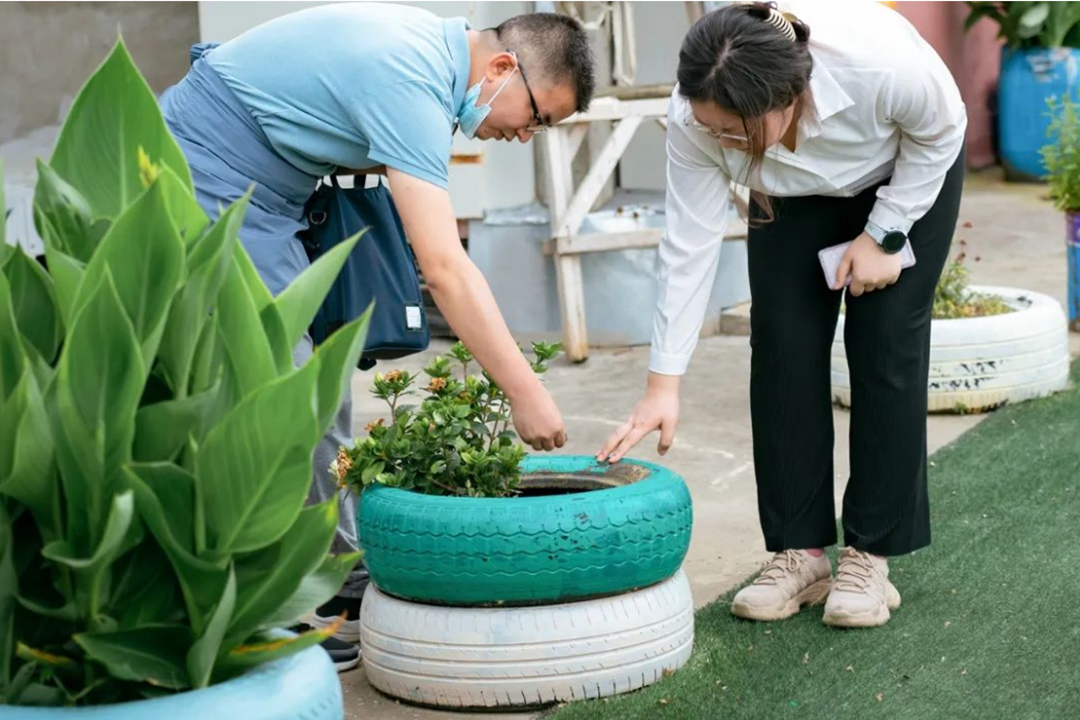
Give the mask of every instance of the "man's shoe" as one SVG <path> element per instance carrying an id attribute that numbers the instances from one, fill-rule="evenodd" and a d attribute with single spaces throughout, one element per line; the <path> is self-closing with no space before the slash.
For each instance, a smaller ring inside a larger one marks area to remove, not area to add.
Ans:
<path id="1" fill-rule="evenodd" d="M 334 623 L 344 612 L 345 620 L 332 637 L 345 642 L 355 644 L 360 642 L 360 619 L 361 599 L 336 596 L 316 610 L 314 614 L 308 621 L 313 627 L 324 628 Z"/>

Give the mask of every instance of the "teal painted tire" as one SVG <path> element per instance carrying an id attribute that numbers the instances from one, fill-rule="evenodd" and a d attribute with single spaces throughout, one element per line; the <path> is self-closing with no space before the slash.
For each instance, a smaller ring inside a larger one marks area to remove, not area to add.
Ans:
<path id="1" fill-rule="evenodd" d="M 361 543 L 373 582 L 386 594 L 418 602 L 466 606 L 546 604 L 623 593 L 671 578 L 681 565 L 688 549 L 692 523 L 692 506 L 688 488 L 678 475 L 662 467 L 630 459 L 613 466 L 599 464 L 589 456 L 550 456 L 525 459 L 523 488 L 600 488 L 561 494 L 496 499 L 431 496 L 384 486 L 374 486 L 364 490 L 358 511 Z"/>

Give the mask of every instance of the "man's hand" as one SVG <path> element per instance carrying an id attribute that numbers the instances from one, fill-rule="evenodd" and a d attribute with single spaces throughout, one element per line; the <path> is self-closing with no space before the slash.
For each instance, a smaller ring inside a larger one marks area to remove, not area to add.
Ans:
<path id="1" fill-rule="evenodd" d="M 835 290 L 842 290 L 849 274 L 853 277 L 849 290 L 853 296 L 859 297 L 865 292 L 883 289 L 897 281 L 901 272 L 901 260 L 899 254 L 887 254 L 874 239 L 864 232 L 854 241 L 845 254 L 838 268 Z"/>
<path id="2" fill-rule="evenodd" d="M 552 450 L 566 444 L 566 434 L 559 410 L 512 337 L 485 279 L 463 248 L 447 190 L 390 167 L 388 174 L 394 201 L 424 277 L 436 304 L 452 329 L 509 399 L 515 428 L 522 439 L 536 450 Z"/>
<path id="3" fill-rule="evenodd" d="M 541 387 L 529 397 L 509 398 L 514 429 L 523 441 L 537 451 L 543 450 L 550 451 L 564 446 L 567 441 L 567 435 L 560 411 L 546 389 Z"/>

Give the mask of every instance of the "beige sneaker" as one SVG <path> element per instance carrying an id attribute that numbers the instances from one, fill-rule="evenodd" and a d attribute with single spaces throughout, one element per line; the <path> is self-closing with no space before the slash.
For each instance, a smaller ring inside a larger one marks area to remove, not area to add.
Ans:
<path id="1" fill-rule="evenodd" d="M 822 604 L 828 594 L 831 581 L 831 567 L 826 556 L 814 557 L 804 550 L 786 550 L 777 553 L 754 582 L 737 593 L 731 605 L 731 613 L 741 618 L 763 621 L 772 621 L 787 618 L 797 613 L 804 604 Z"/>
<path id="2" fill-rule="evenodd" d="M 836 627 L 875 627 L 885 624 L 890 618 L 890 611 L 899 608 L 902 599 L 894 585 L 888 579 L 889 571 L 888 562 L 869 553 L 861 552 L 849 547 L 841 551 L 836 579 L 826 602 L 823 623 Z"/>

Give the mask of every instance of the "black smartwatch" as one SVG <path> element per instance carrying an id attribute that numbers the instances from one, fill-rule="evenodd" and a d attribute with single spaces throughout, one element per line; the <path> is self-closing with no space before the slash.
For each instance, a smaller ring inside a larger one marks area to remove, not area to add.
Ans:
<path id="1" fill-rule="evenodd" d="M 885 253 L 890 254 L 895 254 L 901 251 L 905 246 L 908 240 L 906 233 L 897 229 L 887 230 L 868 220 L 865 229 L 868 235 L 875 240 Z"/>

